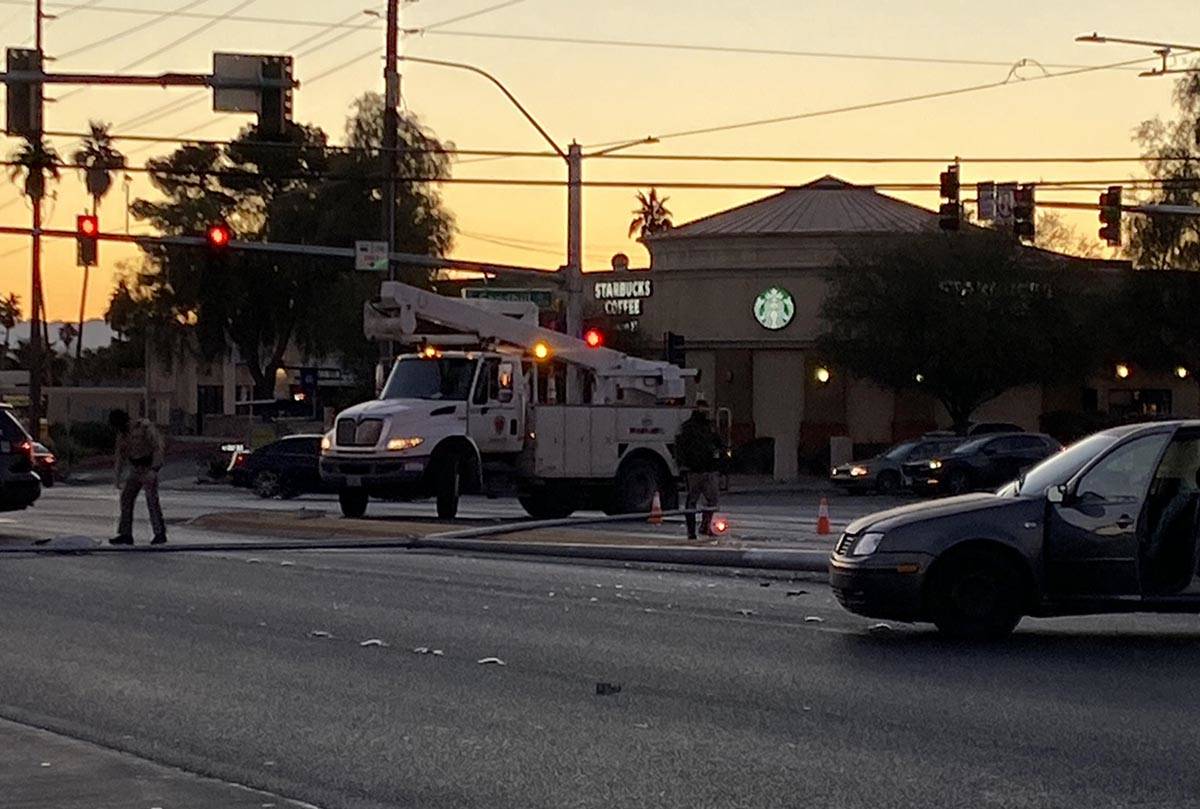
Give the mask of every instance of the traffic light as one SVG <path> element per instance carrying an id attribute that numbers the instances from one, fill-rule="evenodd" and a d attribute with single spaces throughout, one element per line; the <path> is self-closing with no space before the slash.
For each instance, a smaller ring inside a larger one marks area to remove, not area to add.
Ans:
<path id="1" fill-rule="evenodd" d="M 1122 186 L 1116 185 L 1109 187 L 1106 192 L 1101 193 L 1099 201 L 1100 210 L 1099 219 L 1103 226 L 1099 229 L 1098 234 L 1109 246 L 1119 246 L 1121 242 Z"/>
<path id="2" fill-rule="evenodd" d="M 939 225 L 942 230 L 953 231 L 959 231 L 961 220 L 960 185 L 959 164 L 949 164 L 946 171 L 940 173 L 940 195 L 946 201 L 939 206 Z"/>
<path id="3" fill-rule="evenodd" d="M 43 86 L 41 82 L 31 82 L 6 80 L 7 87 L 6 108 L 6 133 L 13 136 L 36 137 L 42 131 Z M 8 48 L 6 55 L 6 68 L 8 72 L 41 72 L 43 65 L 42 54 L 36 50 L 20 48 Z"/>
<path id="4" fill-rule="evenodd" d="M 676 365 L 684 368 L 686 360 L 686 342 L 684 336 L 673 332 L 667 332 L 664 336 L 664 352 L 666 362 Z"/>
<path id="5" fill-rule="evenodd" d="M 1036 233 L 1035 218 L 1036 207 L 1035 198 L 1035 184 L 1030 184 L 1017 186 L 1014 194 L 1013 207 L 1013 232 L 1017 238 L 1032 242 Z"/>
<path id="6" fill-rule="evenodd" d="M 293 90 L 290 84 L 293 77 L 293 58 L 289 56 L 265 56 L 261 69 L 263 79 L 284 80 L 290 83 L 288 87 L 263 87 L 261 91 L 258 130 L 261 135 L 270 138 L 277 138 L 283 136 L 292 120 L 293 104 Z"/>
<path id="7" fill-rule="evenodd" d="M 215 254 L 224 252 L 229 246 L 231 239 L 231 234 L 228 226 L 222 222 L 218 222 L 208 226 L 205 236 L 207 246 L 210 251 Z"/>
<path id="8" fill-rule="evenodd" d="M 587 329 L 582 337 L 589 348 L 598 348 L 604 346 L 604 334 L 600 329 L 593 327 Z"/>
<path id="9" fill-rule="evenodd" d="M 98 237 L 99 231 L 98 218 L 94 215 L 78 215 L 76 221 L 77 259 L 77 266 L 85 267 L 96 266 L 98 257 Z"/>

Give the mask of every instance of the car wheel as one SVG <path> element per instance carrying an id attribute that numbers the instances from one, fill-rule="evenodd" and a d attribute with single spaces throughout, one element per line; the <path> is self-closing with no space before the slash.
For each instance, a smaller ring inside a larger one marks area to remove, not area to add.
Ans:
<path id="1" fill-rule="evenodd" d="M 279 496 L 282 488 L 281 479 L 277 473 L 269 471 L 261 471 L 256 474 L 254 478 L 253 485 L 254 491 L 260 498 L 269 499 Z"/>
<path id="2" fill-rule="evenodd" d="M 875 488 L 878 493 L 884 495 L 894 494 L 900 487 L 900 477 L 896 472 L 890 471 L 884 471 L 879 474 L 876 481 Z"/>
<path id="3" fill-rule="evenodd" d="M 456 516 L 461 492 L 462 476 L 462 464 L 459 458 L 451 455 L 443 460 L 437 473 L 436 494 L 437 515 L 441 519 L 452 519 Z"/>
<path id="4" fill-rule="evenodd" d="M 356 519 L 364 516 L 367 510 L 369 499 L 368 493 L 361 489 L 343 489 L 338 492 L 339 503 L 341 511 L 344 517 Z"/>
<path id="5" fill-rule="evenodd" d="M 54 474 L 52 472 L 48 472 L 41 476 L 41 483 L 44 488 L 48 488 L 53 487 L 55 480 Z"/>
<path id="6" fill-rule="evenodd" d="M 1020 621 L 1027 601 L 1028 587 L 1025 578 L 1014 563 L 999 554 L 980 551 L 966 551 L 954 555 L 934 567 L 928 591 L 928 615 L 943 635 L 957 640 L 978 641 L 1002 639 L 1011 633 Z"/>
<path id="7" fill-rule="evenodd" d="M 961 470 L 952 470 L 946 478 L 946 487 L 948 492 L 953 495 L 960 495 L 969 491 L 970 487 L 970 483 L 967 474 Z"/>

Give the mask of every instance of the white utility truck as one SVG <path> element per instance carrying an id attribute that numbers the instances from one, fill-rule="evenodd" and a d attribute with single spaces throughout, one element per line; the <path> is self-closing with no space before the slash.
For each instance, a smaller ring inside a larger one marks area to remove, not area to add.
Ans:
<path id="1" fill-rule="evenodd" d="M 687 414 L 687 383 L 697 372 L 662 362 L 640 359 L 538 326 L 534 303 L 453 299 L 398 282 L 383 282 L 380 296 L 364 308 L 364 330 L 368 338 L 407 344 L 412 352 L 397 357 L 378 398 L 341 411 L 322 443 L 321 476 L 337 490 L 343 515 L 362 517 L 371 497 L 408 500 L 434 496 L 441 519 L 456 516 L 460 493 L 514 494 L 534 518 L 562 517 L 582 508 L 597 508 L 613 514 L 649 511 L 656 492 L 667 509 L 678 507 L 678 469 L 671 452 L 675 436 Z"/>

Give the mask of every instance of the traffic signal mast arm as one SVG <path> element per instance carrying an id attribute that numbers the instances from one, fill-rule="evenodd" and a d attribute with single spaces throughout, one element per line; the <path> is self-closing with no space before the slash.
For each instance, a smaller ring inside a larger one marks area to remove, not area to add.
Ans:
<path id="1" fill-rule="evenodd" d="M 696 371 L 661 362 L 633 357 L 611 349 L 590 346 L 585 340 L 484 309 L 474 303 L 444 296 L 399 282 L 390 281 L 382 283 L 379 299 L 364 306 L 364 333 L 370 339 L 409 342 L 419 341 L 418 319 L 476 337 L 480 343 L 517 349 L 524 355 L 532 355 L 539 344 L 549 348 L 549 357 L 590 371 L 595 377 L 593 404 L 634 404 L 635 398 L 661 400 L 682 399 L 685 395 L 685 380 L 696 376 Z"/>

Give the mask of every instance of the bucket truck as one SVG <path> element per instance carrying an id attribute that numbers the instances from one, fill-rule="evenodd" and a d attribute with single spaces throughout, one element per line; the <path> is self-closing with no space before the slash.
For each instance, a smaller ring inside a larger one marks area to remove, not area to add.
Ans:
<path id="1" fill-rule="evenodd" d="M 534 303 L 453 299 L 398 282 L 383 282 L 380 295 L 364 307 L 364 332 L 369 339 L 406 344 L 411 352 L 397 356 L 378 397 L 337 414 L 332 430 L 322 438 L 321 477 L 336 489 L 344 516 L 362 517 L 371 497 L 402 499 L 435 498 L 439 518 L 455 517 L 461 493 L 515 494 L 526 511 L 535 518 L 565 517 L 577 509 L 596 508 L 613 514 L 649 511 L 656 493 L 666 509 L 677 508 L 679 472 L 671 450 L 678 428 L 687 417 L 688 385 L 697 372 L 666 363 L 637 358 L 539 326 Z"/>

